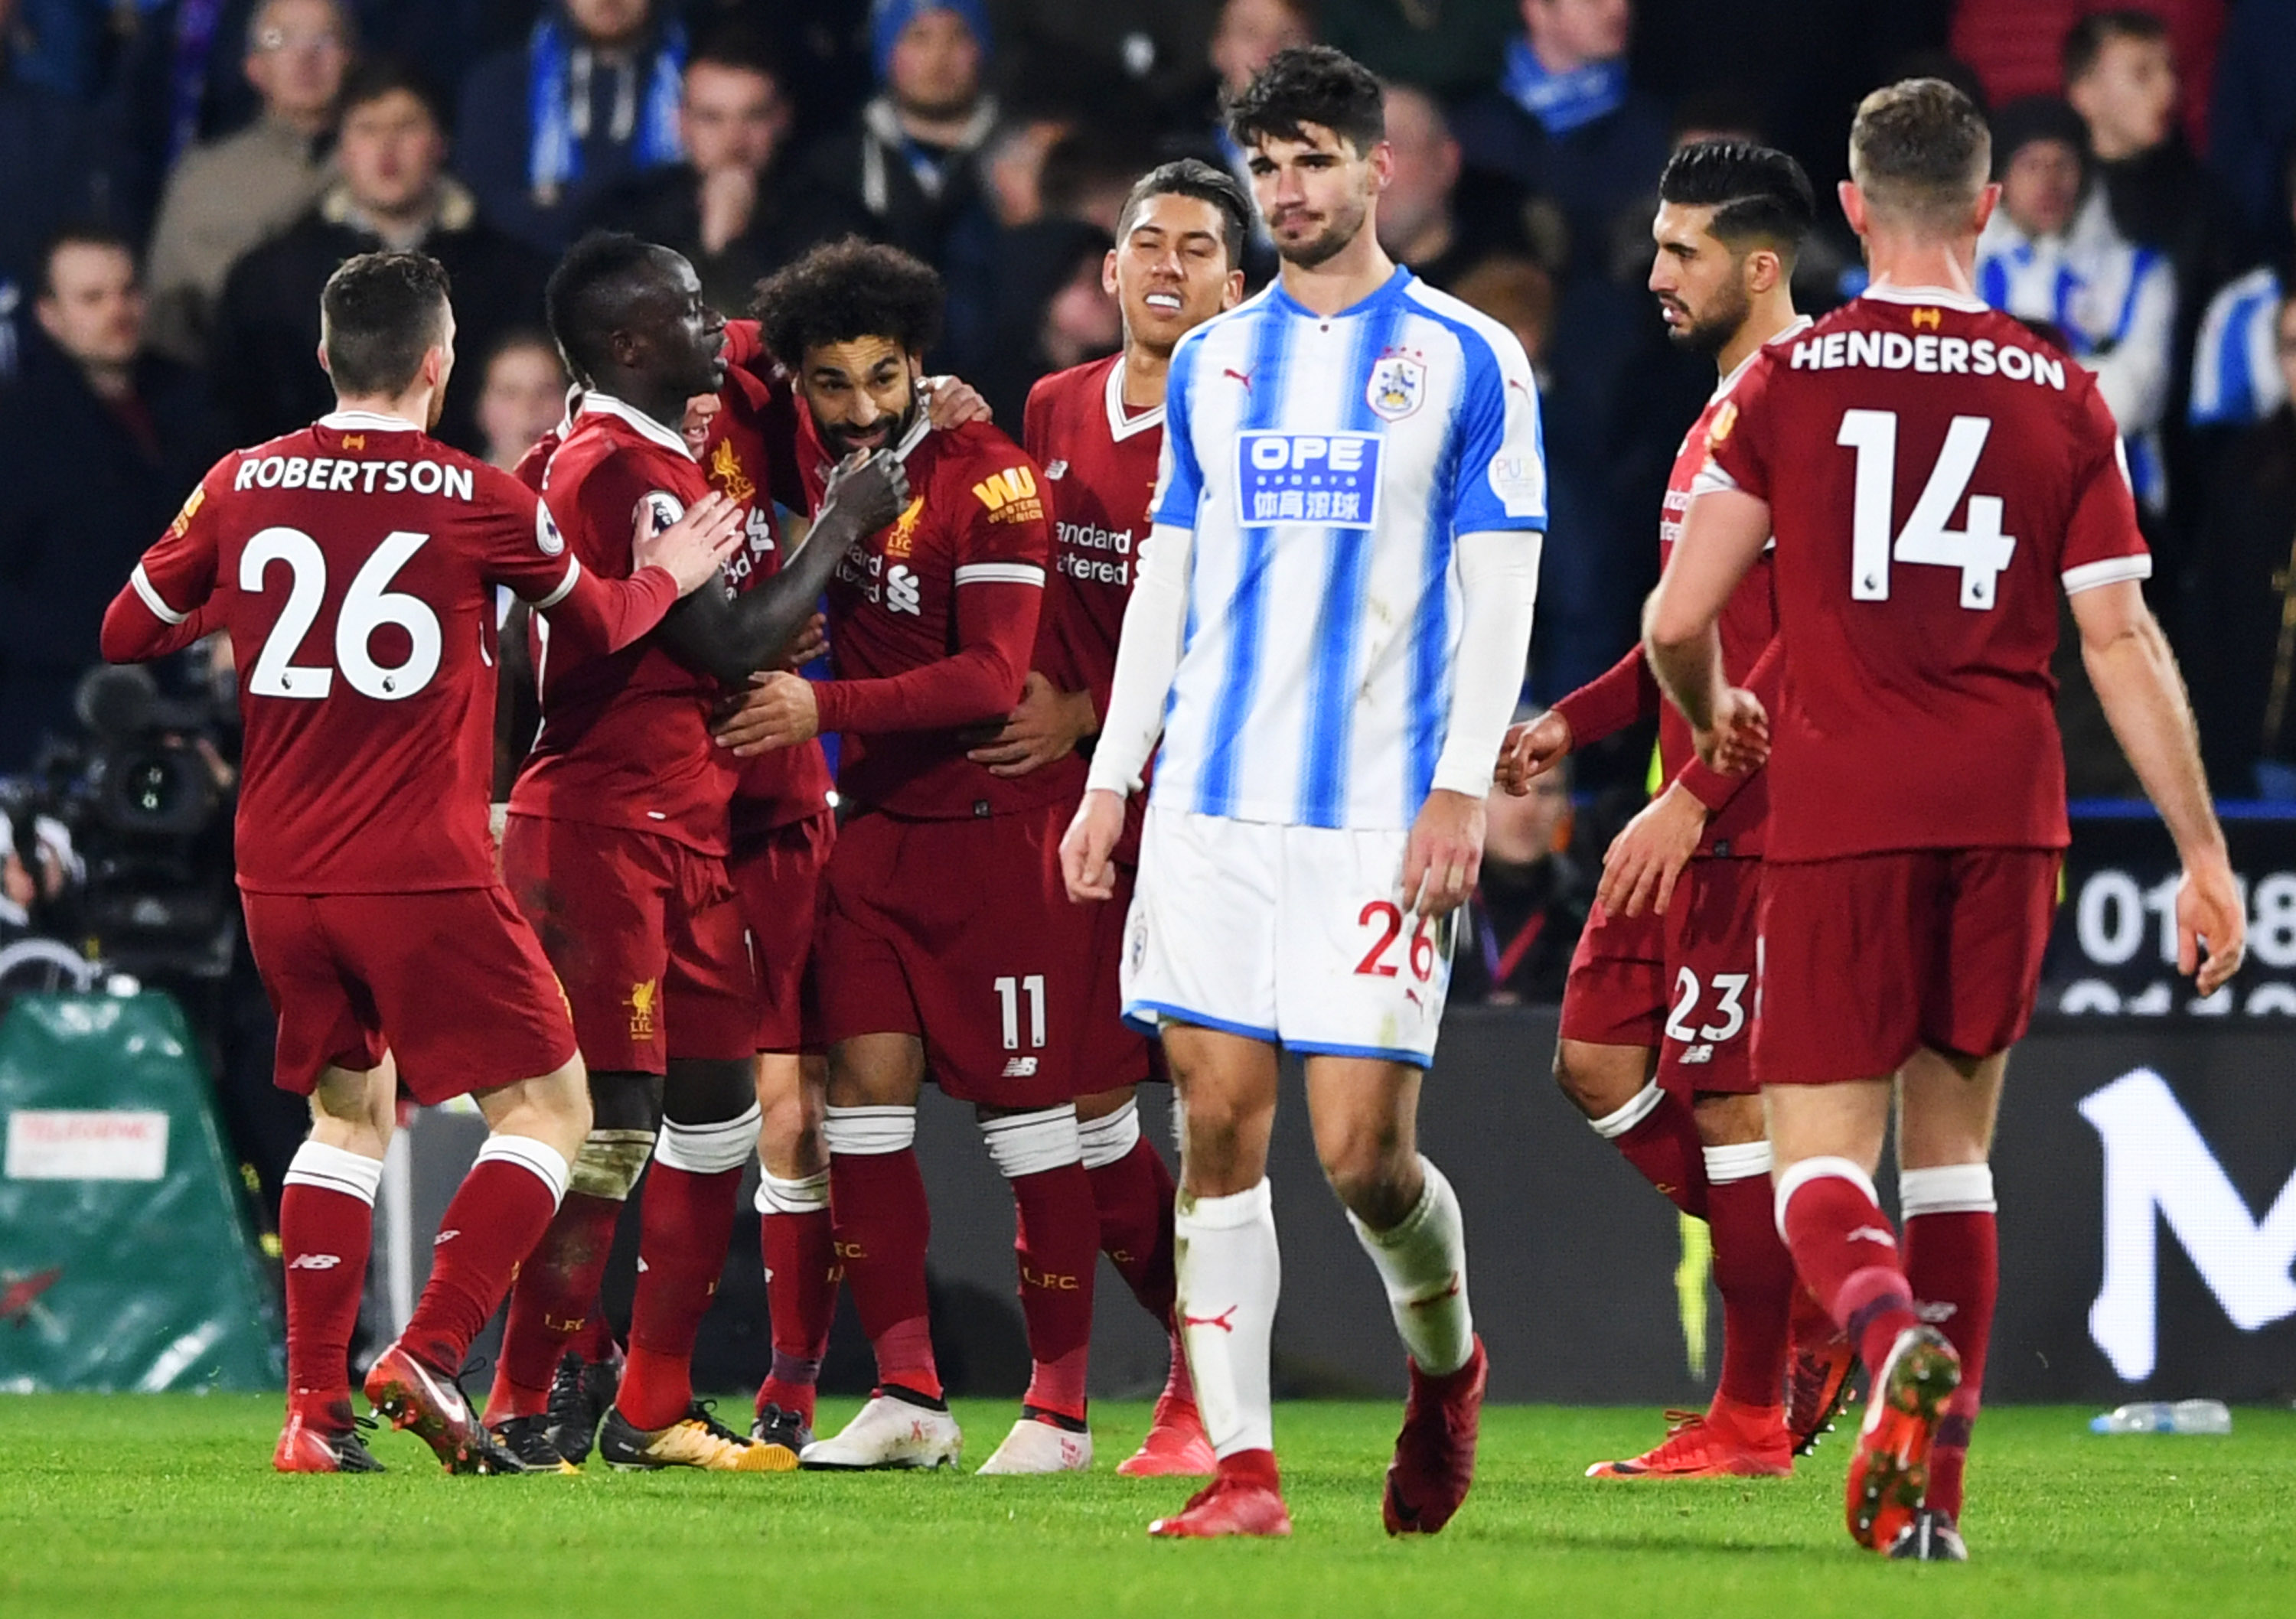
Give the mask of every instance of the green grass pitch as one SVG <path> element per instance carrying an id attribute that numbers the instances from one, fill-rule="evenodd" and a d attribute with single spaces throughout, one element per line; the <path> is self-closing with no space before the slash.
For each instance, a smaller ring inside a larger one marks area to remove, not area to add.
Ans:
<path id="1" fill-rule="evenodd" d="M 1588 1460 L 1637 1451 L 1659 1434 L 1653 1411 L 1514 1407 L 1486 1412 L 1478 1488 L 1449 1531 L 1426 1542 L 1390 1542 L 1379 1525 L 1379 1483 L 1398 1413 L 1388 1405 L 1320 1403 L 1279 1407 L 1276 1433 L 1298 1532 L 1288 1543 L 1172 1544 L 1147 1541 L 1144 1523 L 1185 1499 L 1185 1484 L 1118 1479 L 1111 1468 L 1139 1438 L 1147 1408 L 1108 1402 L 1095 1408 L 1099 1469 L 1087 1477 L 983 1480 L 965 1476 L 621 1476 L 595 1463 L 584 1477 L 448 1478 L 404 1435 L 378 1435 L 385 1476 L 284 1478 L 267 1470 L 277 1402 L 244 1396 L 26 1396 L 0 1399 L 0 1615 L 526 1615 L 656 1619 L 689 1613 L 853 1619 L 859 1615 L 1314 1615 L 1322 1619 L 1392 1615 L 2054 1615 L 2296 1613 L 2296 1412 L 2242 1410 L 2231 1438 L 2093 1438 L 2070 1408 L 1988 1411 L 1972 1468 L 1971 1566 L 1893 1566 L 1854 1549 L 1841 1528 L 1842 1446 L 1837 1435 L 1791 1480 L 1680 1484 L 1597 1484 L 1579 1476 Z M 958 1405 L 977 1461 L 1013 1418 L 1011 1405 L 974 1401 Z M 830 1402 L 824 1419 L 841 1422 L 854 1402 Z"/>

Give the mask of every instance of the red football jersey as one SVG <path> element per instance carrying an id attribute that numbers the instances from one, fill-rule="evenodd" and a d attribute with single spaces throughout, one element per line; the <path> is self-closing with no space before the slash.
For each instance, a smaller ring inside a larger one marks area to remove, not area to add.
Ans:
<path id="1" fill-rule="evenodd" d="M 737 762 L 710 741 L 708 726 L 719 688 L 712 678 L 689 670 L 652 639 L 611 653 L 587 636 L 546 627 L 537 639 L 543 724 L 510 797 L 514 814 L 663 834 L 708 854 L 728 852 L 728 807 L 738 773 Z M 660 532 L 710 488 L 679 434 L 619 400 L 590 393 L 543 475 L 545 496 L 586 568 L 610 578 L 627 576 L 639 527 Z"/>
<path id="2" fill-rule="evenodd" d="M 841 797 L 855 805 L 931 820 L 1010 813 L 1080 793 L 1084 765 L 1074 756 L 1019 779 L 998 778 L 964 756 L 995 733 L 1019 699 L 1038 626 L 1049 544 L 1038 470 L 1009 437 L 986 422 L 925 434 L 905 460 L 913 501 L 896 521 L 855 545 L 840 562 L 827 592 L 832 678 L 816 686 L 821 731 L 843 732 L 837 785 Z M 816 506 L 829 470 L 808 425 L 803 454 L 809 503 Z"/>
<path id="3" fill-rule="evenodd" d="M 561 608 L 561 631 L 611 645 L 652 627 L 676 599 L 675 580 L 651 568 L 635 584 L 604 585 L 567 548 L 547 510 L 517 480 L 389 416 L 339 412 L 300 431 L 226 457 L 206 476 L 165 536 L 147 552 L 105 618 L 104 655 L 115 660 L 159 656 L 204 627 L 229 632 L 238 663 L 244 737 L 236 833 L 238 883 L 251 892 L 307 895 L 410 892 L 487 886 L 496 879 L 487 816 L 495 698 L 493 586 L 504 585 L 545 609 Z"/>
<path id="4" fill-rule="evenodd" d="M 1765 352 L 1710 428 L 1712 462 L 1700 487 L 1733 485 L 1769 502 L 1775 542 L 1775 587 L 1785 665 L 1772 735 L 1770 859 L 1799 861 L 1920 847 L 2062 846 L 2068 841 L 2062 761 L 2049 666 L 2059 628 L 2056 593 L 2150 576 L 2114 422 L 2089 373 L 2012 318 L 1942 290 L 1880 288 Z"/>
<path id="5" fill-rule="evenodd" d="M 1124 615 L 1151 527 L 1148 508 L 1157 476 L 1165 415 L 1161 404 L 1146 411 L 1129 411 L 1121 399 L 1121 355 L 1049 375 L 1033 386 L 1025 411 L 1023 442 L 1029 456 L 1043 470 L 1053 524 L 1053 562 L 1034 664 L 1062 691 L 1089 691 L 1096 715 L 1106 713 Z"/>

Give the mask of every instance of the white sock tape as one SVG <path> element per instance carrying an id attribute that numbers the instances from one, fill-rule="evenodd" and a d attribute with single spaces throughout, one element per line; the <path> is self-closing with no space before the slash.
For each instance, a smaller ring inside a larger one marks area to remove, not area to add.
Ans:
<path id="1" fill-rule="evenodd" d="M 1772 1151 L 1767 1141 L 1751 1142 L 1703 1147 L 1702 1153 L 1709 1185 L 1728 1184 L 1768 1175 L 1773 1165 Z"/>
<path id="2" fill-rule="evenodd" d="M 1626 1105 L 1611 1114 L 1589 1121 L 1591 1127 L 1606 1140 L 1615 1140 L 1638 1124 L 1660 1105 L 1665 1094 L 1654 1080 L 1648 1083 Z"/>
<path id="3" fill-rule="evenodd" d="M 1992 1172 L 1987 1163 L 1973 1163 L 1902 1171 L 1899 1177 L 1899 1203 L 1901 1216 L 1908 1219 L 1923 1214 L 1997 1212 Z"/>
<path id="4" fill-rule="evenodd" d="M 563 1198 L 571 1173 L 571 1165 L 555 1149 L 538 1140 L 520 1135 L 490 1133 L 477 1156 L 477 1165 L 492 1161 L 514 1163 L 532 1173 L 550 1188 L 554 1203 Z"/>
<path id="5" fill-rule="evenodd" d="M 701 1174 L 723 1173 L 743 1168 L 755 1150 L 762 1121 L 761 1108 L 755 1103 L 735 1118 L 710 1124 L 692 1124 L 664 1119 L 654 1154 L 658 1164 L 687 1173 Z"/>
<path id="6" fill-rule="evenodd" d="M 830 1206 L 829 1176 L 825 1171 L 812 1176 L 793 1180 L 779 1178 L 767 1172 L 762 1173 L 754 1202 L 758 1214 L 807 1214 L 827 1209 Z"/>
<path id="7" fill-rule="evenodd" d="M 1242 1228 L 1272 1214 L 1272 1190 L 1270 1181 L 1265 1178 L 1242 1192 L 1219 1197 L 1193 1197 L 1183 1190 L 1179 1194 L 1176 1213 L 1176 1225 L 1206 1231 Z"/>
<path id="8" fill-rule="evenodd" d="M 1136 1100 L 1128 1100 L 1119 1110 L 1103 1117 L 1078 1123 L 1078 1132 L 1081 1160 L 1087 1170 L 1102 1168 L 1119 1161 L 1132 1151 L 1142 1137 Z"/>
<path id="9" fill-rule="evenodd" d="M 980 1123 L 982 1136 L 992 1163 L 1008 1181 L 1076 1165 L 1081 1161 L 1079 1130 L 1073 1104 L 985 1119 Z"/>
<path id="10" fill-rule="evenodd" d="M 1785 1213 L 1793 1196 L 1809 1183 L 1821 1179 L 1838 1178 L 1849 1182 L 1878 1207 L 1878 1195 L 1869 1174 L 1856 1162 L 1838 1157 L 1816 1157 L 1798 1161 L 1784 1171 L 1778 1180 L 1774 1203 L 1774 1218 L 1782 1240 L 1785 1237 Z"/>
<path id="11" fill-rule="evenodd" d="M 914 1145 L 916 1124 L 916 1108 L 876 1106 L 843 1108 L 831 1106 L 826 1108 L 822 1135 L 829 1151 L 833 1155 L 875 1156 L 908 1150 Z"/>
<path id="12" fill-rule="evenodd" d="M 283 1185 L 304 1185 L 356 1198 L 370 1206 L 375 1202 L 384 1167 L 383 1161 L 313 1141 L 306 1141 L 297 1149 L 283 1179 Z"/>

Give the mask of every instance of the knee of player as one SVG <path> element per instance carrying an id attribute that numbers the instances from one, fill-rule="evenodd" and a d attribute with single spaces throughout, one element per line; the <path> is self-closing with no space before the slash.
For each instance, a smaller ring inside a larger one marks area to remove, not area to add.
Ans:
<path id="1" fill-rule="evenodd" d="M 1349 1124 L 1337 1128 L 1317 1129 L 1317 1154 L 1328 1182 L 1344 1204 L 1361 1214 L 1365 1204 L 1381 1205 L 1399 1190 L 1415 1155 L 1408 1150 L 1401 1133 L 1390 1124 Z"/>
<path id="2" fill-rule="evenodd" d="M 1184 1097 L 1184 1129 L 1191 1151 L 1226 1151 L 1247 1137 L 1265 1135 L 1270 1121 L 1271 1108 L 1257 1101 L 1199 1087 L 1189 1090 Z"/>

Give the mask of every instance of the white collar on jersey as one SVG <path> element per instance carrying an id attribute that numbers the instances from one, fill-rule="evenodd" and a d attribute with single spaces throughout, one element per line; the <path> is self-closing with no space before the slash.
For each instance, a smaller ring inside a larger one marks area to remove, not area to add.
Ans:
<path id="1" fill-rule="evenodd" d="M 593 389 L 582 395 L 578 411 L 583 414 L 596 413 L 612 415 L 627 422 L 644 437 L 690 460 L 696 459 L 681 433 L 665 425 L 636 407 L 615 397 Z"/>
<path id="2" fill-rule="evenodd" d="M 1110 368 L 1104 392 L 1107 417 L 1112 438 L 1120 442 L 1140 432 L 1163 427 L 1166 409 L 1161 404 L 1139 414 L 1128 415 L 1121 395 L 1126 366 L 1120 354 Z"/>
<path id="3" fill-rule="evenodd" d="M 360 410 L 337 410 L 320 418 L 316 424 L 337 430 L 351 430 L 423 432 L 422 426 L 406 419 L 380 413 Z"/>
<path id="4" fill-rule="evenodd" d="M 1762 348 L 1759 348 L 1743 359 L 1728 373 L 1721 379 L 1710 399 L 1719 399 L 1731 392 L 1745 372 L 1760 355 Z M 1771 344 L 1785 341 L 1810 329 L 1815 323 L 1813 318 L 1807 315 L 1798 315 L 1793 321 L 1769 340 Z"/>
<path id="5" fill-rule="evenodd" d="M 1990 307 L 1980 300 L 1942 288 L 1902 286 L 1882 283 L 1867 286 L 1861 297 L 1905 305 L 1941 306 L 1966 313 L 1984 313 Z"/>

